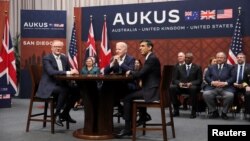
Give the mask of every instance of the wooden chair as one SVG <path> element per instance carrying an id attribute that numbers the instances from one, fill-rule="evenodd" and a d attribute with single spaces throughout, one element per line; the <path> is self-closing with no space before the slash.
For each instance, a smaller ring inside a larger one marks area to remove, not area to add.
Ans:
<path id="1" fill-rule="evenodd" d="M 132 131 L 133 133 L 132 140 L 135 141 L 136 139 L 136 131 L 138 130 L 142 130 L 144 135 L 146 134 L 146 130 L 162 130 L 163 134 L 163 140 L 165 141 L 169 140 L 167 138 L 167 131 L 166 126 L 171 126 L 173 138 L 175 138 L 175 133 L 173 116 L 171 104 L 169 98 L 168 91 L 172 76 L 173 66 L 164 66 L 161 79 L 160 90 L 160 101 L 156 101 L 148 103 L 143 100 L 134 100 L 133 103 Z M 137 109 L 140 107 L 150 107 L 159 108 L 161 112 L 161 123 L 145 123 L 141 126 L 143 127 L 136 127 L 136 125 Z M 170 118 L 170 122 L 166 123 L 165 108 L 165 107 L 169 107 Z M 154 127 L 152 126 L 157 126 L 160 128 Z M 151 126 L 149 127 L 146 126 Z"/>
<path id="2" fill-rule="evenodd" d="M 53 97 L 45 98 L 47 99 L 40 98 L 36 96 L 36 92 L 38 88 L 39 83 L 42 75 L 42 69 L 43 71 L 42 65 L 30 65 L 29 70 L 31 78 L 32 83 L 32 87 L 29 110 L 28 115 L 26 128 L 26 132 L 29 132 L 30 122 L 33 121 L 43 122 L 43 127 L 46 127 L 46 123 L 49 122 L 51 123 L 51 133 L 54 133 L 54 126 L 55 122 L 54 113 L 54 109 L 55 101 Z M 32 113 L 33 107 L 34 102 L 37 102 L 44 103 L 44 108 L 43 112 L 34 114 Z M 67 121 L 66 126 L 66 128 L 69 129 L 69 124 Z M 50 109 L 50 115 L 48 115 L 48 106 Z"/>

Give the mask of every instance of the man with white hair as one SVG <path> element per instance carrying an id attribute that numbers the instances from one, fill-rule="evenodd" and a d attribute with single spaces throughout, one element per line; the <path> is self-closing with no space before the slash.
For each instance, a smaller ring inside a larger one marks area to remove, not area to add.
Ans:
<path id="1" fill-rule="evenodd" d="M 41 98 L 48 98 L 51 96 L 57 98 L 56 112 L 55 114 L 58 119 L 57 119 L 55 123 L 60 126 L 63 126 L 63 121 L 68 121 L 72 123 L 76 123 L 76 121 L 70 117 L 69 113 L 71 108 L 72 108 L 77 98 L 75 93 L 73 96 L 68 94 L 70 88 L 68 83 L 65 83 L 55 79 L 54 75 L 78 74 L 79 74 L 78 70 L 70 68 L 70 64 L 67 57 L 63 55 L 61 51 L 64 46 L 63 42 L 59 40 L 54 40 L 51 46 L 51 53 L 43 57 L 42 64 L 43 62 L 43 72 L 39 85 L 37 92 L 37 96 Z M 63 110 L 62 114 L 61 112 L 62 108 Z"/>

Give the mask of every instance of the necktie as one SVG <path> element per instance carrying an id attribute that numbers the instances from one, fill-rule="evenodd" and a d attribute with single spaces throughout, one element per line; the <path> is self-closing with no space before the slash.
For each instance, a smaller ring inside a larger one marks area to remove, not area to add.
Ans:
<path id="1" fill-rule="evenodd" d="M 221 74 L 223 66 L 221 65 L 220 64 L 218 70 L 219 68 L 219 76 Z"/>
<path id="2" fill-rule="evenodd" d="M 238 76 L 238 83 L 241 83 L 243 79 L 242 75 L 243 76 L 242 74 L 243 70 L 243 67 L 244 66 L 240 65 L 240 68 Z"/>
<path id="3" fill-rule="evenodd" d="M 59 56 L 55 58 L 57 59 L 56 60 L 58 68 L 59 71 L 63 71 L 62 63 Z"/>
<path id="4" fill-rule="evenodd" d="M 190 65 L 187 65 L 187 76 L 189 76 L 190 70 Z"/>

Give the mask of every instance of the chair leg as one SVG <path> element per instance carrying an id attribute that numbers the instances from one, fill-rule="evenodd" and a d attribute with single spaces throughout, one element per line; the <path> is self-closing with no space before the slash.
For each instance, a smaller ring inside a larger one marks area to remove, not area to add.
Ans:
<path id="1" fill-rule="evenodd" d="M 30 103 L 28 115 L 26 128 L 26 132 L 29 132 L 30 123 L 30 119 L 31 117 L 33 104 L 33 100 L 31 98 Z"/>
<path id="2" fill-rule="evenodd" d="M 166 122 L 165 109 L 164 107 L 161 107 L 161 114 L 162 122 L 163 136 L 163 140 L 165 141 L 169 140 L 167 138 L 167 133 Z"/>
<path id="3" fill-rule="evenodd" d="M 136 123 L 137 109 L 137 104 L 135 103 L 133 103 L 133 108 L 131 109 L 133 109 L 132 113 L 133 111 L 132 116 L 132 141 L 135 141 L 136 139 Z"/>
<path id="4" fill-rule="evenodd" d="M 44 114 L 43 121 L 44 119 L 43 123 L 43 127 L 46 127 L 47 113 L 48 106 L 48 102 L 45 101 L 44 104 L 45 104 L 44 109 Z"/>
<path id="5" fill-rule="evenodd" d="M 52 100 L 50 103 L 50 107 L 51 121 L 51 133 L 54 134 L 54 129 L 55 121 L 54 108 L 54 103 Z"/>
<path id="6" fill-rule="evenodd" d="M 66 129 L 69 129 L 69 123 L 70 122 L 66 121 Z"/>
<path id="7" fill-rule="evenodd" d="M 173 116 L 171 104 L 169 107 L 170 119 L 172 131 L 173 138 L 175 138 L 175 130 Z"/>

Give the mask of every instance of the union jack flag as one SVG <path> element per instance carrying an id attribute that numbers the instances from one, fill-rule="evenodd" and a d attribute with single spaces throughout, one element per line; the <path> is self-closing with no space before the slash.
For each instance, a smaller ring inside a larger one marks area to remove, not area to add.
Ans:
<path id="1" fill-rule="evenodd" d="M 101 47 L 101 49 L 99 55 L 100 55 L 99 58 L 99 64 L 101 72 L 103 72 L 105 67 L 109 64 L 111 57 L 111 50 L 108 44 L 107 29 L 106 20 L 106 16 L 104 16 L 104 22 L 102 32 Z"/>
<path id="2" fill-rule="evenodd" d="M 74 23 L 72 31 L 71 39 L 70 43 L 69 52 L 69 61 L 71 65 L 72 68 L 77 69 L 78 69 L 77 55 L 78 49 L 77 51 L 76 40 L 76 34 L 75 23 Z"/>
<path id="3" fill-rule="evenodd" d="M 9 27 L 8 17 L 6 15 L 5 19 L 4 30 L 3 34 L 2 45 L 0 55 L 0 93 L 5 94 L 13 94 L 13 95 L 17 93 L 17 83 L 16 70 L 16 66 L 14 50 L 12 43 Z"/>
<path id="4" fill-rule="evenodd" d="M 91 56 L 94 57 L 95 60 L 93 61 L 96 61 L 96 58 L 97 54 L 96 49 L 94 36 L 94 32 L 92 22 L 92 18 L 91 16 L 89 31 L 88 37 L 87 46 L 85 54 L 85 60 L 89 57 Z M 96 63 L 98 62 L 94 62 Z"/>
<path id="5" fill-rule="evenodd" d="M 207 10 L 203 11 L 202 9 L 201 14 L 200 16 L 201 20 L 206 20 L 215 19 L 215 10 Z"/>
<path id="6" fill-rule="evenodd" d="M 230 47 L 228 55 L 227 62 L 228 64 L 232 64 L 232 65 L 237 63 L 237 57 L 238 53 L 242 52 L 243 50 L 242 34 L 241 27 L 242 29 L 241 24 L 241 16 L 239 13 L 239 15 L 236 22 L 234 31 Z"/>

